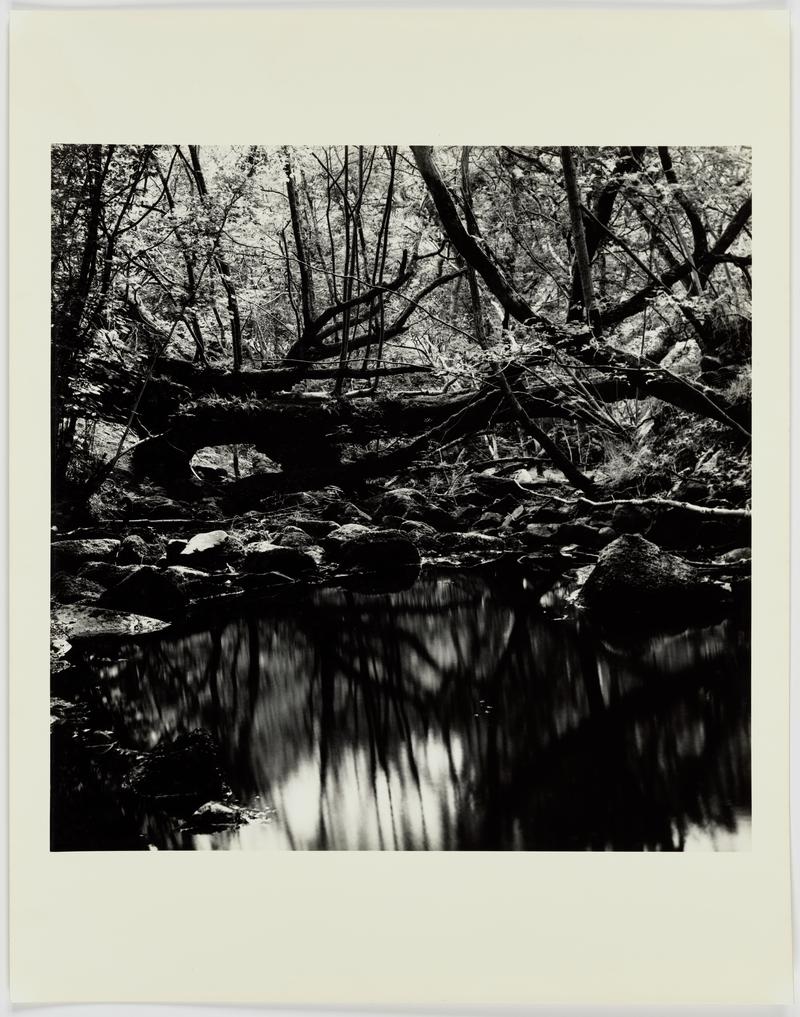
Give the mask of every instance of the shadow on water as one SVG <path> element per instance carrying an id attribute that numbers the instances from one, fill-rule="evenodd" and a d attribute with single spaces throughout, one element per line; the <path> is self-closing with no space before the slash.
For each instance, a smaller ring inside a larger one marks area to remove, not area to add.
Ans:
<path id="1" fill-rule="evenodd" d="M 290 608 L 270 607 L 235 620 L 150 643 L 138 657 L 102 668 L 103 693 L 120 735 L 131 748 L 150 748 L 162 738 L 200 727 L 210 730 L 221 746 L 223 767 L 238 803 L 268 812 L 270 820 L 211 835 L 192 834 L 156 813 L 143 818 L 145 837 L 158 848 L 653 850 L 748 848 L 750 805 L 750 694 L 748 629 L 731 619 L 700 629 L 619 642 L 570 614 L 558 602 L 547 605 L 518 577 L 426 572 L 407 590 L 388 592 L 334 589 L 318 591 Z"/>

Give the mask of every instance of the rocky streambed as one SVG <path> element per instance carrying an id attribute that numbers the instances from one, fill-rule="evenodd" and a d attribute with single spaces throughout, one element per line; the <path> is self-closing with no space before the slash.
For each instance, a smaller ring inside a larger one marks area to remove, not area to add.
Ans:
<path id="1" fill-rule="evenodd" d="M 679 513 L 647 511 L 627 505 L 586 512 L 558 485 L 547 485 L 533 496 L 475 490 L 472 502 L 456 506 L 407 486 L 374 494 L 356 504 L 336 488 L 277 502 L 237 517 L 204 517 L 186 504 L 139 500 L 133 507 L 137 518 L 100 520 L 52 539 L 52 633 L 53 827 L 58 848 L 86 843 L 85 825 L 101 824 L 104 846 L 147 847 L 142 817 L 169 813 L 188 835 L 271 822 L 270 806 L 236 797 L 225 776 L 218 739 L 203 727 L 187 731 L 182 724 L 148 745 L 127 743 L 99 675 L 108 662 L 134 660 L 175 632 L 215 624 L 273 605 L 291 612 L 331 589 L 349 589 L 372 595 L 413 588 L 420 575 L 501 571 L 542 604 L 557 590 L 566 610 L 600 630 L 620 633 L 673 631 L 710 624 L 725 617 L 745 618 L 749 605 L 749 552 L 743 523 L 700 519 Z"/>

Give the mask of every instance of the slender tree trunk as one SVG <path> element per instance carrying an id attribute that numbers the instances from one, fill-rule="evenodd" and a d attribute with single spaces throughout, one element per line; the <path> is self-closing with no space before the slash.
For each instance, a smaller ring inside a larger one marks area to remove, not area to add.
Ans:
<path id="1" fill-rule="evenodd" d="M 575 250 L 575 255 L 580 277 L 584 311 L 586 319 L 598 336 L 602 334 L 602 328 L 599 308 L 595 295 L 581 207 L 580 195 L 571 147 L 564 145 L 561 149 L 561 158 L 563 169 Z"/>
<path id="2" fill-rule="evenodd" d="M 226 293 L 230 323 L 233 361 L 233 369 L 236 373 L 241 370 L 242 362 L 242 330 L 236 289 L 230 266 L 222 253 L 218 252 L 214 258 L 222 285 Z M 207 188 L 199 157 L 199 146 L 189 145 L 191 164 L 195 184 L 202 203 L 207 204 Z"/>
<path id="3" fill-rule="evenodd" d="M 285 148 L 285 171 L 287 182 L 287 191 L 300 280 L 300 295 L 303 325 L 303 329 L 307 332 L 311 329 L 314 315 L 312 281 L 312 274 L 308 260 L 299 209 L 293 169 L 289 149 Z"/>
<path id="4" fill-rule="evenodd" d="M 469 163 L 470 159 L 471 146 L 463 146 L 460 165 L 462 198 L 467 228 L 471 236 L 480 237 L 480 230 L 473 210 Z M 472 266 L 468 266 L 467 273 L 472 308 L 473 326 L 476 340 L 481 347 L 486 347 L 486 336 L 479 284 L 476 271 Z"/>

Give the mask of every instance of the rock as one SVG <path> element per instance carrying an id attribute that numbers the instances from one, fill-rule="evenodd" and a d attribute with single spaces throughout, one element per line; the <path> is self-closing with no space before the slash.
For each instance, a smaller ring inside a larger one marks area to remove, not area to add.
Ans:
<path id="1" fill-rule="evenodd" d="M 315 542 L 314 538 L 301 528 L 293 526 L 286 526 L 278 535 L 276 539 L 276 543 L 284 547 L 289 547 L 303 549 L 313 546 Z"/>
<path id="2" fill-rule="evenodd" d="M 157 555 L 154 556 L 147 544 L 141 536 L 131 534 L 124 537 L 121 542 L 116 555 L 116 562 L 121 565 L 130 564 L 141 564 Z"/>
<path id="3" fill-rule="evenodd" d="M 274 544 L 268 541 L 260 541 L 246 546 L 243 567 L 244 571 L 250 573 L 259 573 L 276 572 L 295 578 L 316 572 L 318 565 L 314 555 L 302 549 Z"/>
<path id="4" fill-rule="evenodd" d="M 333 549 L 341 546 L 348 541 L 363 534 L 368 534 L 374 532 L 374 528 L 365 525 L 360 523 L 347 523 L 337 527 L 329 533 L 324 541 L 322 541 L 323 545 Z"/>
<path id="5" fill-rule="evenodd" d="M 372 522 L 371 517 L 352 502 L 334 503 L 324 509 L 323 514 L 326 519 L 338 523 L 362 523 L 367 524 Z"/>
<path id="6" fill-rule="evenodd" d="M 404 520 L 400 525 L 400 529 L 409 533 L 412 538 L 417 537 L 434 537 L 438 536 L 438 531 L 431 525 L 420 520 Z"/>
<path id="7" fill-rule="evenodd" d="M 559 525 L 552 523 L 532 523 L 527 525 L 522 535 L 523 540 L 526 545 L 530 547 L 535 547 L 547 544 L 553 543 L 559 530 Z"/>
<path id="8" fill-rule="evenodd" d="M 337 527 L 337 523 L 332 520 L 324 519 L 317 519 L 299 514 L 291 513 L 284 521 L 284 525 L 303 530 L 313 538 L 318 539 L 328 534 Z"/>
<path id="9" fill-rule="evenodd" d="M 104 539 L 71 539 L 54 542 L 51 546 L 51 563 L 53 571 L 63 570 L 71 570 L 75 571 L 82 565 L 91 561 L 112 561 L 120 546 L 120 540 Z"/>
<path id="10" fill-rule="evenodd" d="M 90 562 L 81 567 L 78 573 L 78 578 L 90 580 L 106 588 L 121 582 L 125 577 L 134 573 L 140 567 L 135 565 L 121 565 L 104 562 Z"/>
<path id="11" fill-rule="evenodd" d="M 198 557 L 210 552 L 217 552 L 227 544 L 228 536 L 227 532 L 223 530 L 214 530 L 212 531 L 199 533 L 192 537 L 185 546 L 182 553 L 188 556 L 197 555 Z"/>
<path id="12" fill-rule="evenodd" d="M 685 619 L 692 620 L 722 606 L 726 599 L 725 590 L 706 580 L 698 569 L 680 558 L 662 550 L 639 534 L 627 534 L 619 537 L 601 551 L 597 563 L 585 583 L 578 598 L 579 604 L 624 626 L 632 620 L 657 623 Z"/>
<path id="13" fill-rule="evenodd" d="M 186 505 L 169 498 L 156 495 L 147 496 L 129 495 L 126 500 L 126 505 L 129 517 L 154 520 L 167 519 L 190 518 L 190 513 Z"/>
<path id="14" fill-rule="evenodd" d="M 752 549 L 749 547 L 743 547 L 734 549 L 719 556 L 717 560 L 721 563 L 736 563 L 750 561 L 752 556 Z"/>
<path id="15" fill-rule="evenodd" d="M 568 520 L 572 518 L 575 512 L 575 505 L 568 504 L 564 505 L 556 503 L 539 506 L 532 515 L 528 517 L 529 521 L 539 523 L 560 522 Z"/>
<path id="16" fill-rule="evenodd" d="M 89 602 L 99 599 L 104 587 L 88 578 L 60 573 L 51 579 L 51 592 L 56 599 L 62 603 Z"/>
<path id="17" fill-rule="evenodd" d="M 154 617 L 170 619 L 178 616 L 186 610 L 189 600 L 183 583 L 175 576 L 151 566 L 140 566 L 131 574 L 127 576 L 119 583 L 107 589 L 100 599 L 101 606 L 122 610 L 146 613 Z"/>
<path id="18" fill-rule="evenodd" d="M 173 741 L 163 741 L 143 758 L 132 771 L 125 783 L 127 788 L 142 796 L 157 798 L 191 798 L 214 799 L 227 797 L 230 793 L 219 766 L 217 746 L 209 732 L 200 729 L 181 735 Z"/>
<path id="19" fill-rule="evenodd" d="M 157 632 L 167 628 L 169 624 L 157 618 L 128 613 L 122 613 L 98 607 L 78 604 L 56 606 L 51 613 L 51 626 L 60 632 L 74 646 L 101 639 L 121 639 Z"/>
<path id="20" fill-rule="evenodd" d="M 387 515 L 402 518 L 420 518 L 419 513 L 423 513 L 428 503 L 427 497 L 417 489 L 405 487 L 393 489 L 385 492 L 380 501 L 376 513 L 376 518 L 382 518 Z"/>
<path id="21" fill-rule="evenodd" d="M 171 563 L 179 561 L 180 557 L 187 545 L 187 541 L 179 538 L 172 538 L 167 541 L 165 550 L 166 560 Z"/>
<path id="22" fill-rule="evenodd" d="M 410 565 L 418 565 L 421 561 L 418 549 L 407 533 L 397 529 L 373 530 L 358 524 L 348 524 L 332 532 L 326 539 L 326 546 L 330 557 L 346 568 L 362 570 L 368 572 Z"/>
<path id="23" fill-rule="evenodd" d="M 495 512 L 485 512 L 476 522 L 476 528 L 483 531 L 491 529 L 499 529 L 504 523 L 505 517 Z"/>
<path id="24" fill-rule="evenodd" d="M 217 801 L 208 801 L 192 814 L 189 822 L 191 827 L 199 831 L 212 831 L 239 826 L 243 821 L 243 814 L 240 808 Z"/>
<path id="25" fill-rule="evenodd" d="M 210 578 L 207 572 L 186 566 L 176 565 L 170 565 L 165 569 L 165 573 L 174 576 L 178 581 L 184 583 L 201 582 L 207 582 Z"/>
<path id="26" fill-rule="evenodd" d="M 686 478 L 677 483 L 673 488 L 670 494 L 670 497 L 680 501 L 684 501 L 694 504 L 701 504 L 708 500 L 709 490 L 709 485 L 701 481 L 690 478 Z"/>
<path id="27" fill-rule="evenodd" d="M 197 534 L 191 538 L 184 548 L 177 556 L 176 563 L 211 571 L 223 569 L 230 562 L 241 558 L 243 551 L 243 546 L 238 538 L 222 530 L 214 530 Z"/>
<path id="28" fill-rule="evenodd" d="M 439 543 L 441 548 L 448 552 L 467 552 L 502 551 L 505 547 L 505 541 L 497 536 L 471 531 L 464 533 L 450 533 L 440 535 Z"/>
<path id="29" fill-rule="evenodd" d="M 184 566 L 167 566 L 163 573 L 167 576 L 174 578 L 180 588 L 184 593 L 188 602 L 211 598 L 229 597 L 243 592 L 237 581 L 231 580 L 226 573 L 211 575 L 203 571 L 197 570 Z"/>
<path id="30" fill-rule="evenodd" d="M 452 517 L 454 523 L 463 526 L 469 526 L 474 525 L 483 513 L 480 507 L 473 505 L 466 505 L 454 511 Z"/>
<path id="31" fill-rule="evenodd" d="M 407 519 L 423 521 L 438 529 L 451 530 L 453 526 L 453 516 L 432 502 L 430 495 L 414 488 L 395 488 L 384 493 L 376 509 L 376 518 L 380 519 L 384 528 L 398 528 L 402 521 Z"/>
<path id="32" fill-rule="evenodd" d="M 622 504 L 615 506 L 612 515 L 611 525 L 616 532 L 622 534 L 643 533 L 648 531 L 653 521 L 653 514 L 646 507 L 627 504 Z"/>
<path id="33" fill-rule="evenodd" d="M 752 495 L 751 481 L 743 479 L 736 479 L 730 483 L 725 493 L 728 499 L 734 507 L 741 507 L 749 503 Z"/>

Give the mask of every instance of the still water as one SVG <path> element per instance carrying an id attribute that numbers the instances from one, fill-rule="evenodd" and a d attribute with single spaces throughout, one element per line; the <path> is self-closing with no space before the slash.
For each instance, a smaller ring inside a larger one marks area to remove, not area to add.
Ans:
<path id="1" fill-rule="evenodd" d="M 268 608 L 146 645 L 136 659 L 109 663 L 101 670 L 105 699 L 129 747 L 150 748 L 163 738 L 202 727 L 219 742 L 223 767 L 238 803 L 262 812 L 264 818 L 235 830 L 200 835 L 156 814 L 141 817 L 145 835 L 156 848 L 210 849 L 737 850 L 750 848 L 750 716 L 749 631 L 731 619 L 698 629 L 623 639 L 595 630 L 554 596 L 542 598 L 519 576 L 432 572 L 400 592 L 368 593 L 334 589 L 317 591 L 299 603 Z"/>

